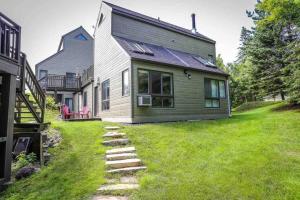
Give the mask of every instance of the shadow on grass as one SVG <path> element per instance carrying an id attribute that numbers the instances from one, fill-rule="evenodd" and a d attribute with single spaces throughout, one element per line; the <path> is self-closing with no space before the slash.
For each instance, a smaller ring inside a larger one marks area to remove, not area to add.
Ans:
<path id="1" fill-rule="evenodd" d="M 271 109 L 272 111 L 279 112 L 288 111 L 295 110 L 300 112 L 300 104 L 287 104 L 277 107 Z"/>

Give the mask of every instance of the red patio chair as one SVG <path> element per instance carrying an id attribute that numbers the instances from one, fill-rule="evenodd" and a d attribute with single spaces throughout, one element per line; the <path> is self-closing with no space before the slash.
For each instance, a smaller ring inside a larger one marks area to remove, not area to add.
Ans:
<path id="1" fill-rule="evenodd" d="M 90 112 L 88 107 L 86 106 L 82 108 L 84 109 L 83 110 L 79 112 L 82 118 L 89 118 Z"/>
<path id="2" fill-rule="evenodd" d="M 72 115 L 73 119 L 75 114 L 75 113 L 70 112 L 69 107 L 65 105 L 63 107 L 63 119 L 70 119 Z"/>

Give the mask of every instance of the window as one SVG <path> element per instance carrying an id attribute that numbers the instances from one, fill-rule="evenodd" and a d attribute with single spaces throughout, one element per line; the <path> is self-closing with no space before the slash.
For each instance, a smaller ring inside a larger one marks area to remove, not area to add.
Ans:
<path id="1" fill-rule="evenodd" d="M 75 36 L 75 39 L 83 41 L 87 41 L 88 39 L 82 34 L 78 34 L 80 35 Z"/>
<path id="2" fill-rule="evenodd" d="M 163 108 L 169 108 L 174 107 L 173 85 L 173 75 L 169 73 L 165 73 L 156 71 L 140 70 L 138 72 L 138 88 L 139 94 L 148 94 L 152 96 L 152 107 Z"/>
<path id="3" fill-rule="evenodd" d="M 225 85 L 225 81 L 221 80 L 205 79 L 205 107 L 208 108 L 219 108 L 220 106 L 220 98 L 226 98 Z"/>
<path id="4" fill-rule="evenodd" d="M 99 28 L 103 20 L 104 16 L 101 12 L 100 18 L 98 24 L 98 26 Z"/>
<path id="5" fill-rule="evenodd" d="M 39 79 L 41 79 L 48 76 L 48 70 L 40 70 L 39 73 Z"/>
<path id="6" fill-rule="evenodd" d="M 128 69 L 122 72 L 122 96 L 128 96 L 130 91 L 129 86 L 129 71 Z"/>
<path id="7" fill-rule="evenodd" d="M 87 92 L 84 92 L 83 97 L 83 106 L 86 107 L 87 105 Z"/>
<path id="8" fill-rule="evenodd" d="M 102 85 L 102 109 L 103 111 L 111 109 L 110 108 L 110 82 L 111 81 L 107 80 L 103 82 Z"/>

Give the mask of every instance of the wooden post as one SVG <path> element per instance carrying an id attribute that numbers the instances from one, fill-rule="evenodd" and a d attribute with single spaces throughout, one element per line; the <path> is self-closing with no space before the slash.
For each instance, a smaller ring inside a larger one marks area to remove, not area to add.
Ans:
<path id="1" fill-rule="evenodd" d="M 0 172 L 3 177 L 0 176 L 0 178 L 4 178 L 5 183 L 10 181 L 11 173 L 12 152 L 13 140 L 14 113 L 14 109 L 16 97 L 16 76 L 14 75 L 6 74 L 2 74 L 1 103 L 1 114 L 0 123 L 1 127 L 0 132 L 0 136 L 5 139 L 5 142 L 2 142 L 2 147 L 4 151 L 4 153 L 2 150 L 5 159 L 1 159 L 0 168 L 1 172 Z"/>

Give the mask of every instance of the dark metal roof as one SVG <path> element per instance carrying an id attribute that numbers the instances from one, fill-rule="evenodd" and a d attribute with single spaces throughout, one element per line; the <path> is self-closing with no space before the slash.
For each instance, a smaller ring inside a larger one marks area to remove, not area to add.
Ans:
<path id="1" fill-rule="evenodd" d="M 111 7 L 112 8 L 114 13 L 128 17 L 147 23 L 166 29 L 183 34 L 188 36 L 206 41 L 212 43 L 216 43 L 215 41 L 197 32 L 198 33 L 192 33 L 192 31 L 188 29 L 183 28 L 157 19 L 141 14 L 127 9 L 120 7 L 110 3 L 104 1 L 103 3 L 104 3 Z"/>
<path id="2" fill-rule="evenodd" d="M 205 60 L 198 55 L 191 54 L 171 49 L 160 46 L 144 43 L 139 42 L 123 38 L 118 37 L 114 37 L 121 46 L 129 55 L 133 59 L 141 60 L 145 61 L 171 65 L 182 68 L 186 69 L 190 69 L 202 71 L 210 73 L 218 74 L 222 75 L 229 76 L 229 75 L 217 67 L 213 65 L 208 62 L 201 62 Z M 144 46 L 150 50 L 154 54 L 141 53 L 140 51 L 139 53 L 133 50 L 133 47 L 135 43 L 139 44 L 143 47 Z"/>

